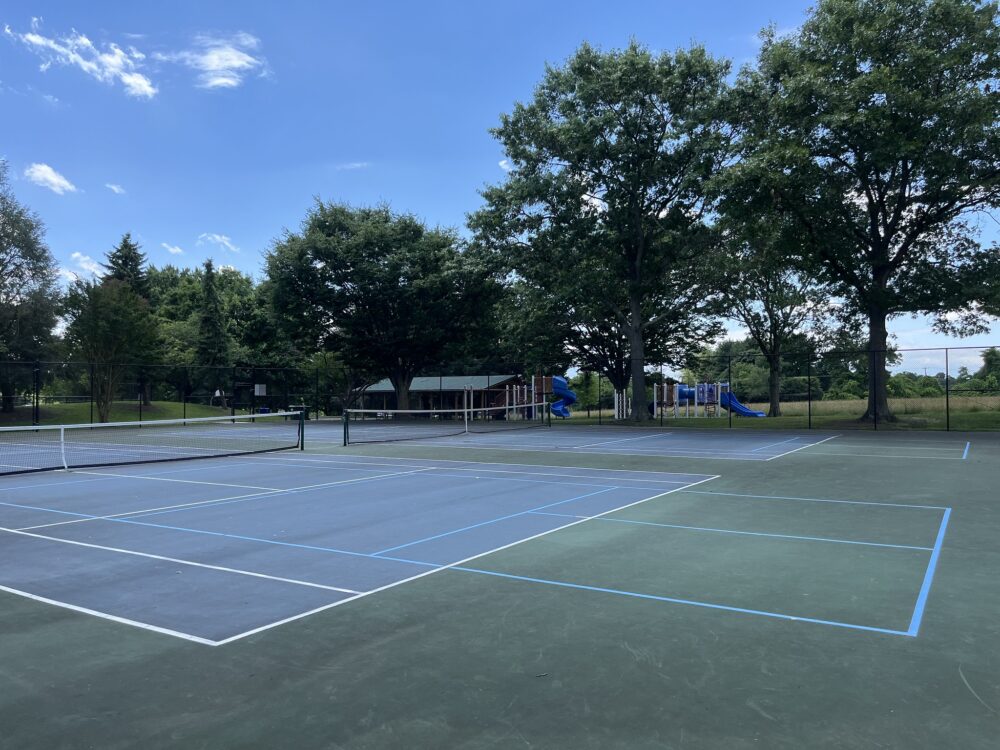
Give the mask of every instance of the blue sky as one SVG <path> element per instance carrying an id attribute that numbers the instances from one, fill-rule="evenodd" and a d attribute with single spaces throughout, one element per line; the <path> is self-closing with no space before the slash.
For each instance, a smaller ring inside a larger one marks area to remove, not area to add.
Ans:
<path id="1" fill-rule="evenodd" d="M 0 9 L 0 155 L 9 161 L 16 194 L 44 218 L 51 248 L 63 269 L 84 275 L 127 230 L 133 232 L 154 264 L 196 265 L 209 257 L 260 277 L 263 253 L 285 228 L 296 228 L 315 197 L 361 204 L 386 201 L 433 224 L 461 227 L 466 213 L 480 206 L 479 188 L 503 178 L 501 150 L 488 131 L 516 100 L 528 100 L 547 63 L 561 63 L 584 40 L 606 48 L 623 46 L 633 37 L 654 49 L 673 49 L 698 41 L 738 66 L 754 58 L 757 30 L 770 23 L 787 30 L 802 22 L 808 2 L 615 2 L 226 3 L 14 2 Z M 931 334 L 926 320 L 899 320 L 892 328 L 902 346 L 940 345 L 947 340 Z M 985 335 L 962 343 L 991 343 L 996 339 Z"/>

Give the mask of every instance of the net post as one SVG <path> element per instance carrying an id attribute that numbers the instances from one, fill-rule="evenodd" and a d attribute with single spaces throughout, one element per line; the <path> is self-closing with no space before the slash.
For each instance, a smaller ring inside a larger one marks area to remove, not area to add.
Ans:
<path id="1" fill-rule="evenodd" d="M 342 417 L 343 423 L 343 447 L 347 447 L 349 444 L 349 409 L 344 408 Z"/>
<path id="2" fill-rule="evenodd" d="M 470 430 L 469 426 L 470 418 L 470 411 L 472 399 L 471 398 L 471 386 L 465 386 L 463 393 L 463 407 L 464 431 L 467 435 Z"/>
<path id="3" fill-rule="evenodd" d="M 60 424 L 59 431 L 60 452 L 63 469 L 68 471 L 69 469 L 65 449 L 65 426 Z"/>
<path id="4" fill-rule="evenodd" d="M 298 425 L 299 437 L 299 450 L 304 452 L 305 444 L 304 446 L 305 438 L 305 409 L 299 411 Z"/>

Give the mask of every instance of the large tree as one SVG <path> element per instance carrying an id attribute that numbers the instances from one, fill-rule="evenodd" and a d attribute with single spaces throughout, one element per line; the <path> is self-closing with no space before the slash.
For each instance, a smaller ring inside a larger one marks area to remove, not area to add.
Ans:
<path id="1" fill-rule="evenodd" d="M 6 162 L 0 160 L 0 364 L 0 412 L 14 411 L 16 390 L 29 386 L 31 379 L 30 363 L 46 356 L 52 345 L 59 297 L 55 286 L 56 270 L 55 263 L 44 241 L 44 227 L 39 217 L 18 201 L 9 187 Z"/>
<path id="2" fill-rule="evenodd" d="M 781 416 L 781 383 L 786 355 L 809 355 L 805 352 L 791 352 L 792 348 L 807 342 L 812 350 L 822 347 L 833 328 L 830 324 L 837 307 L 829 288 L 795 266 L 793 259 L 799 239 L 793 223 L 773 211 L 760 210 L 751 203 L 739 199 L 739 192 L 735 192 L 723 201 L 723 215 L 720 224 L 722 242 L 719 262 L 723 305 L 728 314 L 746 328 L 767 364 L 769 417 Z"/>
<path id="3" fill-rule="evenodd" d="M 783 38 L 766 31 L 757 68 L 743 71 L 739 83 L 745 179 L 759 182 L 761 196 L 794 220 L 806 241 L 801 244 L 801 266 L 827 279 L 867 322 L 872 362 L 866 418 L 891 418 L 887 398 L 887 320 L 898 315 L 923 313 L 960 320 L 960 333 L 982 327 L 975 315 L 975 294 L 987 288 L 974 282 L 985 254 L 966 220 L 970 213 L 1000 205 L 1000 12 L 996 3 L 958 0 L 821 0 L 799 32 Z"/>
<path id="4" fill-rule="evenodd" d="M 106 260 L 103 266 L 105 270 L 104 279 L 114 279 L 129 285 L 138 296 L 148 301 L 150 296 L 150 288 L 146 256 L 139 245 L 132 238 L 130 233 L 125 233 L 115 247 L 107 253 Z M 159 336 L 145 342 L 136 342 L 135 356 L 139 367 L 138 378 L 140 382 L 143 404 L 147 406 L 151 404 L 153 384 L 161 372 L 156 367 L 162 360 L 161 340 Z"/>
<path id="5" fill-rule="evenodd" d="M 310 210 L 299 233 L 287 233 L 268 254 L 267 270 L 278 321 L 303 352 L 338 351 L 345 365 L 358 372 L 375 372 L 390 378 L 396 393 L 398 409 L 409 407 L 409 388 L 414 376 L 429 366 L 441 368 L 446 354 L 464 348 L 460 345 L 482 328 L 481 317 L 492 309 L 494 291 L 490 279 L 464 258 L 453 232 L 427 228 L 413 216 L 394 214 L 388 207 L 360 208 L 319 202 Z"/>
<path id="6" fill-rule="evenodd" d="M 149 308 L 148 302 L 137 294 L 130 285 L 117 279 L 106 279 L 100 282 L 76 281 L 67 295 L 66 310 L 68 320 L 66 339 L 72 354 L 93 366 L 93 384 L 96 404 L 100 422 L 108 422 L 114 401 L 119 398 L 129 363 L 133 363 L 147 351 L 148 342 L 157 337 L 157 323 Z"/>
<path id="7" fill-rule="evenodd" d="M 561 67 L 548 69 L 531 102 L 517 105 L 493 132 L 505 149 L 512 169 L 505 184 L 485 190 L 486 207 L 469 220 L 479 242 L 509 257 L 512 270 L 564 300 L 582 326 L 602 326 L 613 317 L 615 330 L 627 340 L 634 420 L 646 418 L 645 388 L 646 342 L 656 328 L 688 329 L 688 341 L 697 342 L 697 322 L 709 295 L 703 277 L 710 265 L 704 262 L 710 234 L 703 220 L 709 207 L 704 186 L 722 164 L 728 148 L 718 106 L 729 64 L 712 58 L 701 48 L 655 55 L 634 42 L 624 50 L 603 53 L 585 44 Z M 596 307 L 602 308 L 591 318 L 583 315 Z"/>

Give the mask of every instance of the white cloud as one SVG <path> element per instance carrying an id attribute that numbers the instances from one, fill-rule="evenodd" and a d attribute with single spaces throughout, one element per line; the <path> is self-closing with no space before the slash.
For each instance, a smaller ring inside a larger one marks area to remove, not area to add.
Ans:
<path id="1" fill-rule="evenodd" d="M 245 32 L 238 32 L 226 37 L 203 35 L 195 36 L 193 48 L 172 53 L 158 53 L 154 55 L 157 60 L 180 63 L 197 71 L 197 86 L 208 89 L 235 88 L 242 84 L 246 76 L 255 73 L 264 76 L 268 73 L 266 59 L 256 53 L 259 43 L 257 38 Z"/>
<path id="2" fill-rule="evenodd" d="M 230 252 L 236 253 L 240 252 L 240 248 L 234 245 L 228 236 L 216 233 L 203 233 L 199 235 L 197 245 L 210 244 L 215 244 Z"/>
<path id="3" fill-rule="evenodd" d="M 122 195 L 126 193 L 125 189 L 121 186 L 117 184 L 113 183 L 106 183 L 105 187 L 117 195 Z"/>
<path id="4" fill-rule="evenodd" d="M 165 242 L 161 243 L 161 245 L 167 252 L 173 255 L 178 255 L 184 253 L 183 249 L 178 246 L 172 245 Z"/>
<path id="5" fill-rule="evenodd" d="M 509 159 L 503 159 L 498 162 L 498 166 L 505 172 L 511 172 L 514 168 L 514 166 Z"/>
<path id="6" fill-rule="evenodd" d="M 79 268 L 88 274 L 95 276 L 101 275 L 102 271 L 100 264 L 89 256 L 78 252 L 72 252 L 71 258 Z"/>
<path id="7" fill-rule="evenodd" d="M 3 33 L 23 44 L 42 59 L 40 70 L 47 71 L 54 63 L 74 67 L 101 82 L 111 84 L 117 81 L 123 85 L 127 94 L 139 98 L 151 98 L 156 95 L 157 89 L 151 80 L 138 70 L 145 56 L 133 47 L 125 49 L 114 43 L 105 43 L 100 48 L 82 33 L 73 30 L 67 35 L 58 37 L 41 34 L 41 20 L 33 17 L 30 32 L 18 34 L 5 25 Z"/>
<path id="8" fill-rule="evenodd" d="M 39 186 L 47 188 L 60 195 L 69 192 L 76 192 L 77 188 L 66 178 L 48 165 L 43 163 L 32 163 L 24 172 L 24 176 L 33 183 Z"/>
<path id="9" fill-rule="evenodd" d="M 358 161 L 356 162 L 349 162 L 336 165 L 335 169 L 339 171 L 364 169 L 370 166 L 369 162 L 363 161 Z"/>
<path id="10" fill-rule="evenodd" d="M 69 269 L 62 267 L 60 267 L 57 272 L 58 276 L 64 280 L 68 282 L 74 282 L 79 279 L 79 275 L 75 272 Z"/>

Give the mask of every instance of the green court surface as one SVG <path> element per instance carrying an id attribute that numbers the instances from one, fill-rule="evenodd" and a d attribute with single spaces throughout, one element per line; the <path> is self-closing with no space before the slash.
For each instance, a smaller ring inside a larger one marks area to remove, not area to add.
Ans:
<path id="1" fill-rule="evenodd" d="M 508 436 L 339 447 L 332 427 L 307 426 L 307 450 L 242 460 L 255 472 L 280 471 L 320 482 L 356 461 L 433 473 L 482 488 L 483 503 L 506 469 L 513 482 L 537 469 L 551 474 L 545 483 L 602 481 L 645 488 L 605 511 L 562 500 L 513 514 L 552 525 L 406 581 L 212 646 L 0 591 L 0 748 L 610 748 L 963 748 L 997 748 L 1000 728 L 1000 433 L 771 433 L 754 439 L 784 446 L 755 461 L 756 444 L 736 447 L 740 434 L 673 434 L 662 456 L 652 435 L 636 453 L 547 448 L 544 436 L 520 449 Z M 0 478 L 0 496 L 25 513 L 31 496 L 23 477 Z M 345 522 L 336 509 L 342 488 L 332 482 L 320 495 L 330 526 Z M 608 429 L 574 425 L 559 432 L 597 436 L 576 446 L 610 443 Z M 282 539 L 296 519 L 294 513 L 277 519 L 270 539 Z M 673 490 L 653 485 L 673 473 L 690 477 Z M 400 545 L 389 559 L 416 558 L 411 545 Z M 200 471 L 199 480 L 211 484 L 213 471 Z M 415 546 L 428 533 L 414 528 Z"/>

